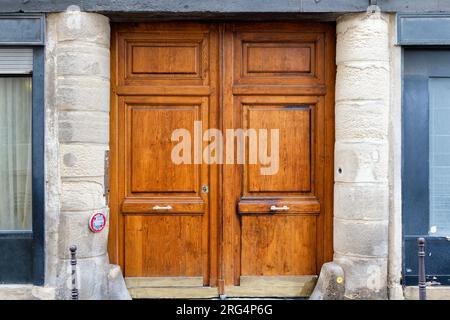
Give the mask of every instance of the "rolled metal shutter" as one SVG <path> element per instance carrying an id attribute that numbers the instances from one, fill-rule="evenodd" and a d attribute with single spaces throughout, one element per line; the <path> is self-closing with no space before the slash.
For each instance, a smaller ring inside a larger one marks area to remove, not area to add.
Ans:
<path id="1" fill-rule="evenodd" d="M 33 52 L 32 48 L 0 48 L 0 74 L 28 74 L 32 73 L 33 69 Z"/>

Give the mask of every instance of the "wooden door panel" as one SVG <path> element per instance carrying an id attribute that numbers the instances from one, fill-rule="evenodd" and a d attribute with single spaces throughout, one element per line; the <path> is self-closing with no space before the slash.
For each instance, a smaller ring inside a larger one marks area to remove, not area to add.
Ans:
<path id="1" fill-rule="evenodd" d="M 187 85 L 209 85 L 210 79 L 210 74 L 209 70 L 211 37 L 215 36 L 208 26 L 191 25 L 184 28 L 175 28 L 167 24 L 153 24 L 153 28 L 149 28 L 145 25 L 134 28 L 123 27 L 123 31 L 118 33 L 118 65 L 119 85 L 131 86 L 136 85 L 173 85 L 178 86 L 182 84 Z"/>
<path id="2" fill-rule="evenodd" d="M 276 275 L 316 275 L 316 216 L 288 215 L 273 216 L 261 215 L 258 216 L 246 216 L 242 217 L 242 256 L 241 274 L 246 276 L 255 275 L 275 276 Z"/>
<path id="3" fill-rule="evenodd" d="M 276 74 L 280 75 L 286 73 L 303 74 L 301 73 L 311 74 L 311 55 L 313 46 L 309 44 L 287 44 L 281 45 L 276 42 L 266 42 L 264 43 L 253 44 L 245 43 L 244 46 L 244 57 L 247 57 L 244 61 L 244 69 L 246 74 L 252 74 L 256 73 L 260 75 L 264 74 L 268 75 L 272 74 Z M 268 56 L 272 59 L 267 60 Z"/>
<path id="4" fill-rule="evenodd" d="M 130 74 L 143 74 L 156 76 L 160 74 L 169 75 L 199 75 L 199 69 L 198 62 L 200 46 L 192 43 L 181 43 L 170 45 L 166 43 L 145 43 L 131 47 L 131 57 L 132 64 L 130 67 Z"/>
<path id="5" fill-rule="evenodd" d="M 203 276 L 202 248 L 202 232 L 198 231 L 202 229 L 202 216 L 192 216 L 148 215 L 142 216 L 134 215 L 130 215 L 125 218 L 125 231 L 126 235 L 125 242 L 125 263 L 126 277 L 146 277 L 179 276 Z"/>
<path id="6" fill-rule="evenodd" d="M 182 129 L 194 136 L 194 121 L 201 121 L 204 126 L 208 127 L 208 99 L 197 97 L 129 97 L 121 99 L 123 121 L 120 126 L 125 134 L 119 138 L 125 154 L 123 183 L 125 188 L 121 210 L 124 215 L 125 240 L 124 245 L 125 277 L 203 276 L 208 258 L 205 254 L 208 243 L 208 195 L 201 192 L 201 185 L 208 185 L 208 167 L 200 164 L 174 164 L 171 158 L 172 148 L 179 142 L 171 140 L 173 130 Z"/>
<path id="7" fill-rule="evenodd" d="M 125 151 L 124 172 L 125 195 L 122 205 L 122 213 L 153 213 L 157 212 L 174 213 L 204 213 L 207 207 L 208 196 L 200 190 L 202 185 L 208 185 L 208 169 L 206 164 L 194 164 L 194 152 L 192 147 L 189 151 L 191 163 L 183 163 L 177 164 L 172 161 L 172 150 L 181 140 L 172 139 L 172 133 L 180 128 L 190 135 L 192 146 L 195 135 L 194 128 L 194 121 L 201 121 L 205 131 L 208 127 L 208 99 L 201 97 L 144 97 L 134 96 L 120 99 L 123 109 L 122 114 L 123 120 L 120 126 L 126 134 L 119 138 Z M 161 209 L 162 206 L 171 209 Z"/>
<path id="8" fill-rule="evenodd" d="M 193 137 L 194 131 L 194 121 L 200 120 L 198 106 L 143 106 L 131 108 L 129 122 L 131 134 L 129 138 L 131 163 L 131 170 L 130 193 L 192 193 L 196 193 L 199 178 L 197 166 L 186 164 L 176 164 L 171 161 L 171 152 L 176 143 L 167 138 L 178 128 L 185 128 Z"/>
<path id="9" fill-rule="evenodd" d="M 317 97 L 242 96 L 235 99 L 235 112 L 236 126 L 259 131 L 261 129 L 272 130 L 277 129 L 279 133 L 279 168 L 275 174 L 263 175 L 260 167 L 267 166 L 259 163 L 254 165 L 246 163 L 242 166 L 242 192 L 238 202 L 238 212 L 240 216 L 241 234 L 241 276 L 261 275 L 259 276 L 315 275 L 317 271 L 317 217 L 320 213 L 320 184 L 315 178 L 322 176 L 321 172 L 323 168 L 318 157 L 316 142 L 323 132 L 320 122 L 323 106 Z M 245 147 L 248 155 L 251 151 L 249 142 Z M 270 140 L 266 145 L 271 145 Z"/>
<path id="10" fill-rule="evenodd" d="M 217 212 L 216 195 L 207 192 L 202 186 L 215 188 L 218 168 L 195 162 L 194 145 L 195 134 L 201 135 L 211 126 L 217 127 L 217 96 L 218 34 L 216 25 L 191 23 L 145 23 L 141 24 L 115 24 L 112 31 L 112 61 L 111 148 L 112 174 L 111 211 L 112 261 L 120 263 L 127 281 L 131 281 L 132 292 L 135 296 L 154 297 L 165 295 L 173 297 L 193 295 L 200 297 L 209 297 L 218 291 L 201 290 L 206 286 L 217 284 L 217 251 L 215 247 L 217 228 Z M 191 159 L 186 163 L 173 163 L 172 150 L 183 139 L 172 135 L 178 128 L 190 136 L 192 148 L 183 149 L 182 155 L 188 154 Z M 177 279 L 184 279 L 188 284 L 179 291 Z M 198 121 L 201 125 L 200 130 L 193 125 Z M 202 150 L 206 142 L 199 145 Z"/>
<path id="11" fill-rule="evenodd" d="M 228 24 L 224 36 L 224 105 L 228 107 L 224 113 L 224 129 L 269 129 L 279 130 L 279 169 L 273 174 L 263 174 L 261 169 L 271 167 L 266 163 L 249 164 L 251 155 L 256 154 L 248 138 L 245 147 L 247 162 L 224 167 L 224 250 L 225 290 L 228 294 L 242 296 L 254 295 L 291 296 L 306 294 L 324 262 L 330 259 L 330 225 L 332 202 L 333 130 L 332 121 L 334 112 L 333 105 L 334 53 L 333 28 L 326 25 L 286 23 L 273 25 L 266 23 Z M 273 151 L 271 146 L 267 149 L 268 153 Z"/>
<path id="12" fill-rule="evenodd" d="M 310 106 L 304 105 L 295 106 L 281 105 L 277 106 L 267 105 L 244 105 L 243 112 L 245 121 L 244 128 L 257 130 L 261 135 L 262 130 L 267 130 L 267 147 L 272 146 L 271 135 L 272 131 L 278 132 L 279 163 L 272 167 L 268 164 L 261 164 L 261 159 L 255 164 L 246 164 L 244 168 L 244 185 L 245 195 L 258 193 L 309 192 L 311 188 L 311 147 L 310 143 L 311 139 L 311 111 Z M 265 148 L 259 143 L 259 156 Z M 276 151 L 270 150 L 271 155 Z M 247 147 L 247 153 L 251 152 Z"/>
<path id="13" fill-rule="evenodd" d="M 234 85 L 240 85 L 249 84 L 253 85 L 286 84 L 318 84 L 323 83 L 324 75 L 323 61 L 324 57 L 324 33 L 319 31 L 311 32 L 305 32 L 302 30 L 292 30 L 292 28 L 273 30 L 269 25 L 268 30 L 249 31 L 251 30 L 241 30 L 239 26 L 235 26 L 233 59 L 235 64 L 234 71 Z"/>
<path id="14" fill-rule="evenodd" d="M 199 97 L 185 97 L 133 96 L 119 99 L 122 119 L 119 126 L 125 134 L 119 137 L 125 156 L 123 170 L 124 196 L 121 208 L 124 219 L 125 238 L 124 243 L 124 271 L 126 277 L 202 276 L 207 271 L 208 259 L 207 252 L 209 228 L 208 208 L 209 204 L 208 194 L 202 192 L 201 186 L 209 183 L 207 164 L 175 164 L 172 160 L 172 150 L 179 141 L 172 141 L 172 133 L 180 128 L 194 138 L 194 121 L 201 121 L 203 127 L 208 128 L 209 107 L 207 98 Z M 193 147 L 189 151 L 193 163 Z"/>
<path id="15" fill-rule="evenodd" d="M 299 96 L 282 97 L 276 96 L 240 96 L 235 99 L 235 126 L 258 131 L 262 129 L 268 130 L 267 137 L 271 137 L 270 130 L 277 129 L 279 133 L 279 158 L 278 171 L 270 175 L 260 169 L 269 168 L 271 165 L 261 163 L 259 158 L 257 164 L 250 164 L 246 162 L 242 167 L 242 193 L 239 198 L 238 209 L 240 214 L 263 213 L 278 213 L 270 209 L 272 206 L 281 207 L 287 206 L 289 213 L 308 213 L 315 214 L 320 212 L 320 202 L 316 190 L 316 176 L 320 177 L 323 167 L 320 163 L 317 152 L 316 141 L 322 133 L 316 123 L 322 115 L 322 105 L 319 97 Z M 257 152 L 271 154 L 270 148 L 263 148 Z M 247 155 L 251 153 L 249 142 L 245 146 Z M 272 146 L 269 138 L 266 146 Z"/>

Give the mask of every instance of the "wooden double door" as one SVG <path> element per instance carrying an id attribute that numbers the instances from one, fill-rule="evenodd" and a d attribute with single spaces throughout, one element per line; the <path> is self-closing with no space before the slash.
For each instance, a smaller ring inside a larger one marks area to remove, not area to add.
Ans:
<path id="1" fill-rule="evenodd" d="M 110 231 L 109 252 L 111 261 L 121 265 L 129 289 L 134 297 L 212 297 L 221 294 L 232 296 L 305 296 L 311 292 L 322 264 L 332 258 L 332 217 L 334 114 L 334 25 L 318 23 L 181 23 L 150 23 L 116 24 L 112 28 L 111 102 Z"/>

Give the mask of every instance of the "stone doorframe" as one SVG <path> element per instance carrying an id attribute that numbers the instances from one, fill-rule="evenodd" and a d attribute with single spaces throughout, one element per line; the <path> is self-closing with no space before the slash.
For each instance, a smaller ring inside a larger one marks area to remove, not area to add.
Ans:
<path id="1" fill-rule="evenodd" d="M 402 297 L 399 284 L 401 260 L 400 180 L 400 104 L 399 100 L 400 56 L 394 45 L 394 16 L 374 12 L 344 15 L 337 19 L 336 133 L 335 156 L 334 239 L 334 261 L 345 269 L 346 297 L 356 299 L 373 298 L 386 299 L 390 287 L 392 299 Z M 46 260 L 46 287 L 56 299 L 68 299 L 69 245 L 76 244 L 78 248 L 81 299 L 128 298 L 118 269 L 110 267 L 107 252 L 107 231 L 94 234 L 87 229 L 87 220 L 94 211 L 109 214 L 104 195 L 104 153 L 109 147 L 109 132 L 110 30 L 108 17 L 94 13 L 83 13 L 75 8 L 62 13 L 48 14 L 47 19 L 46 62 Z"/>

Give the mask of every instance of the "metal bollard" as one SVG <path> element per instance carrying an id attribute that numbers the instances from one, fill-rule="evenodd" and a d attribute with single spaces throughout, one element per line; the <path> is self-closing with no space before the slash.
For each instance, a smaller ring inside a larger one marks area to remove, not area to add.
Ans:
<path id="1" fill-rule="evenodd" d="M 78 300 L 79 296 L 78 290 L 76 286 L 76 264 L 77 266 L 76 253 L 77 247 L 74 245 L 70 247 L 71 261 L 70 259 L 71 267 L 72 286 L 71 293 L 71 300 Z"/>
<path id="2" fill-rule="evenodd" d="M 426 300 L 426 283 L 425 262 L 425 239 L 423 238 L 418 238 L 417 242 L 418 244 L 418 274 L 419 300 Z"/>

